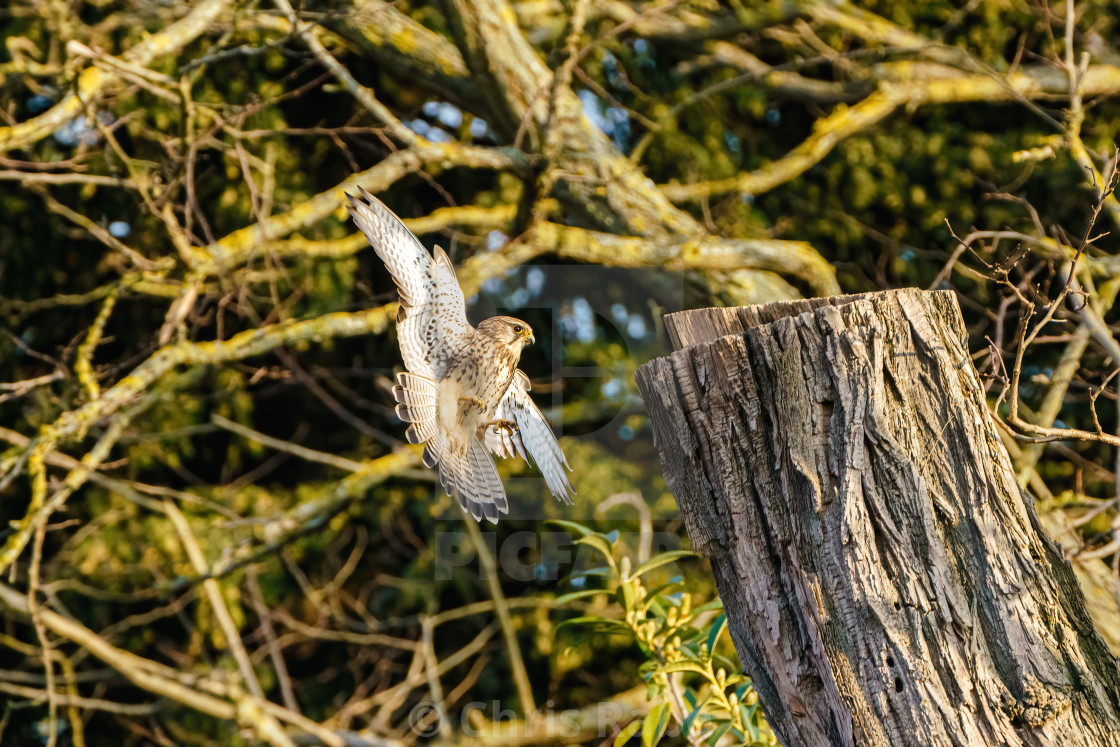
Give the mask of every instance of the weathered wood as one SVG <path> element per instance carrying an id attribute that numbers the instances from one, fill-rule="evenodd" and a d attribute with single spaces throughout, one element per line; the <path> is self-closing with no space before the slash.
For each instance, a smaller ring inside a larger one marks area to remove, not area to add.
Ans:
<path id="1" fill-rule="evenodd" d="M 784 745 L 1120 745 L 1120 675 L 1116 661 L 1094 629 L 1070 566 L 1038 524 L 1030 499 L 1021 493 L 972 365 L 957 302 L 951 293 L 907 290 L 761 306 L 684 312 L 667 317 L 667 327 L 680 351 L 640 367 L 637 380 L 649 411 L 663 467 L 696 549 L 711 559 L 735 645 L 776 733 Z"/>

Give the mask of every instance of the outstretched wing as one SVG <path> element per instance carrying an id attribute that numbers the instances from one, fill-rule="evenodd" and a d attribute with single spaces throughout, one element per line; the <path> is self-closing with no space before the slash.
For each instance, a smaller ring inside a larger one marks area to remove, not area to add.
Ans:
<path id="1" fill-rule="evenodd" d="M 466 317 L 464 296 L 456 278 L 452 264 L 441 248 L 435 246 L 434 257 L 424 247 L 386 206 L 360 187 L 359 199 L 348 194 L 350 214 L 390 272 L 399 290 L 400 306 L 397 318 L 398 338 L 404 363 L 409 372 L 440 381 L 470 335 L 474 332 Z"/>
<path id="2" fill-rule="evenodd" d="M 486 447 L 495 454 L 504 458 L 520 456 L 528 462 L 530 457 L 541 472 L 553 496 L 568 504 L 573 503 L 570 495 L 576 492 L 569 481 L 567 473 L 571 469 L 561 448 L 547 421 L 528 394 L 530 383 L 526 374 L 517 369 L 514 379 L 492 415 L 492 419 L 509 420 L 516 424 L 517 428 L 513 434 L 499 429 L 496 433 L 493 427 L 487 429 L 485 439 Z"/>

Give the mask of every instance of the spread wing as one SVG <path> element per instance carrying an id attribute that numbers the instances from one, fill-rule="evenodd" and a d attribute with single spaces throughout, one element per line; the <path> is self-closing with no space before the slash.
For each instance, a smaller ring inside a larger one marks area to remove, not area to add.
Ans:
<path id="1" fill-rule="evenodd" d="M 567 473 L 571 469 L 561 448 L 548 423 L 529 395 L 530 381 L 524 372 L 517 370 L 513 381 L 494 412 L 492 418 L 513 421 L 517 427 L 516 433 L 511 434 L 504 430 L 486 429 L 485 444 L 493 453 L 504 458 L 520 456 L 528 462 L 531 458 L 541 472 L 553 496 L 568 504 L 572 503 L 570 495 L 576 492 L 569 481 Z"/>
<path id="2" fill-rule="evenodd" d="M 437 245 L 432 256 L 394 214 L 381 202 L 360 187 L 359 199 L 348 194 L 350 214 L 391 274 L 399 290 L 400 304 L 397 319 L 398 338 L 404 363 L 409 372 L 440 381 L 465 343 L 474 332 L 466 317 L 464 296 L 456 278 L 452 264 L 444 252 Z"/>

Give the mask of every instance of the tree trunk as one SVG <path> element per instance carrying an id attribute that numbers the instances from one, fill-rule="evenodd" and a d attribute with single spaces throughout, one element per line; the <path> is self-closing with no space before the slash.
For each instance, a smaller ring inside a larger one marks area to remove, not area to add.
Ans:
<path id="1" fill-rule="evenodd" d="M 1040 528 L 1030 498 L 1021 493 L 969 356 L 963 322 L 953 293 L 904 290 L 739 308 L 686 311 L 665 318 L 677 352 L 640 367 L 637 380 L 649 411 L 664 471 L 696 549 L 711 560 L 736 648 L 776 734 L 784 745 L 1120 745 L 1120 670 L 1093 626 L 1070 565 Z"/>

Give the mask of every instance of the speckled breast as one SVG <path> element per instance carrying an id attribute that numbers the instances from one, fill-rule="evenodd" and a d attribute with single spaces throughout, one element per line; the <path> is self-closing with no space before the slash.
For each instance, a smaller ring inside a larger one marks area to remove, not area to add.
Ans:
<path id="1" fill-rule="evenodd" d="M 495 407 L 507 390 L 513 378 L 517 366 L 519 355 L 506 346 L 485 338 L 478 338 L 474 342 L 469 352 L 454 363 L 448 373 L 446 378 L 460 382 L 460 396 L 475 396 L 486 403 L 488 410 Z"/>

